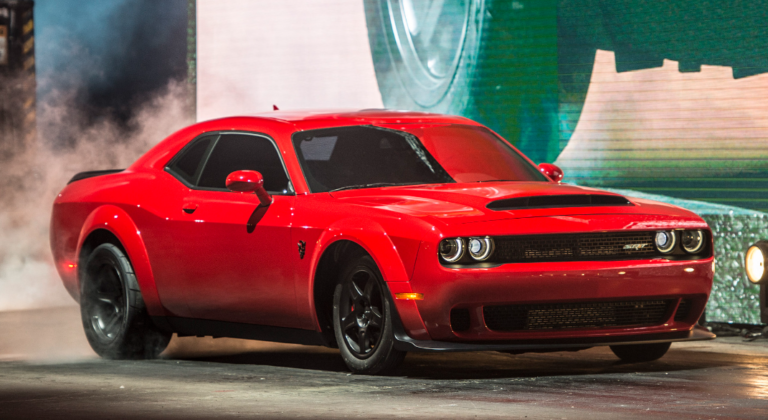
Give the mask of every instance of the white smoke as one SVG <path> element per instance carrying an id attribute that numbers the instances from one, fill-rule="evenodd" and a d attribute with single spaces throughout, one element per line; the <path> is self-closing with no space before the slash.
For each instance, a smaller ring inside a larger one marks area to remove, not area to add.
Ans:
<path id="1" fill-rule="evenodd" d="M 171 82 L 165 89 L 143 104 L 128 123 L 129 130 L 110 121 L 86 122 L 86 114 L 73 107 L 75 91 L 54 91 L 47 94 L 44 103 L 38 106 L 38 137 L 33 144 L 28 144 L 8 161 L 0 163 L 0 311 L 17 310 L 75 304 L 66 292 L 53 265 L 49 242 L 49 224 L 53 200 L 74 174 L 81 171 L 125 168 L 151 147 L 173 132 L 193 122 L 190 117 L 186 101 L 186 85 L 182 82 Z M 68 146 L 57 145 L 55 140 L 63 138 L 72 140 Z"/>

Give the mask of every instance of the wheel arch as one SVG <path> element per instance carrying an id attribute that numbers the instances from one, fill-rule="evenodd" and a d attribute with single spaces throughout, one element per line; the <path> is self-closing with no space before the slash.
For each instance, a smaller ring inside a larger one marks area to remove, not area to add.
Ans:
<path id="1" fill-rule="evenodd" d="M 345 262 L 357 255 L 369 255 L 376 264 L 388 289 L 392 290 L 392 285 L 397 285 L 396 289 L 406 288 L 410 291 L 409 282 L 411 273 L 392 239 L 381 225 L 369 219 L 351 218 L 335 223 L 323 232 L 318 239 L 316 250 L 313 256 L 313 270 L 310 276 L 309 299 L 316 322 L 316 326 L 323 334 L 329 344 L 335 346 L 335 341 L 329 311 L 332 307 L 333 292 L 339 273 Z M 397 312 L 402 312 L 395 300 L 391 297 Z M 417 315 L 417 323 L 423 325 L 422 319 Z"/>
<path id="2" fill-rule="evenodd" d="M 114 245 L 121 249 L 121 251 L 125 253 L 127 252 L 118 238 L 108 229 L 97 228 L 90 232 L 81 244 L 77 263 L 79 267 L 84 267 L 87 261 L 88 257 L 95 248 L 104 243 L 109 243 Z M 83 272 L 79 272 L 78 280 L 80 280 Z"/>
<path id="3" fill-rule="evenodd" d="M 351 240 L 343 239 L 335 241 L 327 246 L 319 259 L 313 280 L 313 293 L 312 300 L 318 325 L 327 343 L 332 347 L 337 347 L 332 325 L 332 300 L 335 287 L 339 274 L 346 262 L 358 255 L 370 255 L 362 246 Z"/>
<path id="4" fill-rule="evenodd" d="M 81 230 L 76 253 L 78 260 L 76 300 L 79 300 L 79 288 L 84 266 L 91 251 L 103 243 L 111 243 L 119 247 L 126 255 L 131 263 L 145 303 L 150 316 L 160 316 L 164 315 L 155 283 L 150 263 L 141 234 L 135 223 L 123 209 L 114 205 L 103 205 L 92 211 L 86 219 Z M 72 289 L 69 294 L 73 294 Z"/>

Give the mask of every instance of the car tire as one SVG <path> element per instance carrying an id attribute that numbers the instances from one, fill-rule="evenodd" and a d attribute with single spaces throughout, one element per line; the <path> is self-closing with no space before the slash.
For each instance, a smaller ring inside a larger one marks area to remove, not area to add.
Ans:
<path id="1" fill-rule="evenodd" d="M 333 295 L 333 324 L 335 337 L 343 360 L 353 373 L 364 374 L 386 374 L 395 369 L 403 360 L 406 352 L 396 350 L 393 329 L 393 314 L 394 308 L 388 295 L 388 290 L 376 265 L 370 256 L 364 255 L 350 261 L 342 270 Z"/>
<path id="2" fill-rule="evenodd" d="M 610 346 L 613 353 L 623 361 L 628 363 L 649 362 L 659 359 L 664 356 L 670 347 L 671 343 L 665 343 L 642 344 L 628 345 L 622 345 Z"/>
<path id="3" fill-rule="evenodd" d="M 146 310 L 138 283 L 131 264 L 123 251 L 114 244 L 106 243 L 95 248 L 88 257 L 81 280 L 81 317 L 87 339 L 92 348 L 99 356 L 109 359 L 155 359 L 167 346 L 172 334 L 159 330 L 153 323 Z"/>

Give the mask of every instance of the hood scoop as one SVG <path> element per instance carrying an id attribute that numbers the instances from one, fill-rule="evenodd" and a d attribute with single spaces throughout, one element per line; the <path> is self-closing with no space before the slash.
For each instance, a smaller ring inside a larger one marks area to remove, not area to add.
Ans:
<path id="1" fill-rule="evenodd" d="M 635 206 L 629 200 L 622 196 L 610 195 L 602 195 L 581 194 L 577 195 L 551 195 L 520 197 L 499 200 L 489 203 L 486 207 L 491 210 L 498 211 L 551 208 L 588 207 L 613 206 Z"/>

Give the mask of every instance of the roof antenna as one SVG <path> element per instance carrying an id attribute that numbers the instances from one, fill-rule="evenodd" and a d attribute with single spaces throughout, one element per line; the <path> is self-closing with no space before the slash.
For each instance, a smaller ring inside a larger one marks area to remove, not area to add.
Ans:
<path id="1" fill-rule="evenodd" d="M 273 104 L 273 111 L 277 111 L 280 109 L 277 107 L 278 106 Z"/>

